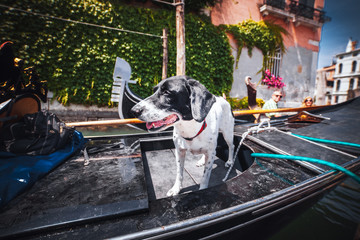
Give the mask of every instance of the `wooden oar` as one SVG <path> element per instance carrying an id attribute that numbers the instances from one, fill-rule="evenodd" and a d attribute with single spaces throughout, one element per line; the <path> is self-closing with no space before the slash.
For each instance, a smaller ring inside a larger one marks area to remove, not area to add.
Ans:
<path id="1" fill-rule="evenodd" d="M 136 118 L 132 118 L 130 119 L 118 119 L 110 120 L 92 121 L 78 122 L 66 123 L 66 126 L 73 127 L 87 127 L 91 126 L 112 125 L 116 125 L 135 124 L 144 123 L 144 121 L 142 121 Z M 233 111 L 235 117 L 236 116 L 248 115 L 257 114 L 261 114 L 273 112 L 298 112 L 306 110 L 312 110 L 323 107 L 329 105 L 325 105 L 321 106 L 308 107 L 294 108 L 283 108 L 267 110 L 251 110 Z"/>
<path id="2" fill-rule="evenodd" d="M 132 118 L 130 119 L 118 119 L 110 120 L 92 121 L 78 122 L 66 123 L 66 126 L 73 127 L 85 127 L 91 126 L 110 125 L 120 125 L 131 124 L 135 124 L 144 123 L 144 122 L 136 118 Z"/>
<path id="3" fill-rule="evenodd" d="M 294 112 L 307 111 L 317 109 L 323 107 L 328 106 L 330 105 L 324 105 L 320 106 L 307 107 L 291 108 L 282 108 L 265 110 L 261 109 L 257 110 L 247 110 L 233 111 L 234 116 L 238 116 L 256 114 L 262 114 L 276 112 Z"/>

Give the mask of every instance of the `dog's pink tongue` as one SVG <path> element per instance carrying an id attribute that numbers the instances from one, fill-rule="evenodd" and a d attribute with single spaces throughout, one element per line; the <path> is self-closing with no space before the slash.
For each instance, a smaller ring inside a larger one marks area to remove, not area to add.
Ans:
<path id="1" fill-rule="evenodd" d="M 170 124 L 176 121 L 177 119 L 177 118 L 176 114 L 172 114 L 174 115 L 171 115 L 165 119 L 165 124 Z"/>
<path id="2" fill-rule="evenodd" d="M 158 128 L 164 125 L 170 124 L 176 121 L 177 119 L 177 118 L 176 114 L 172 114 L 174 115 L 171 115 L 166 118 L 165 119 L 154 122 L 147 122 L 146 125 L 147 129 L 156 128 Z"/>
<path id="3" fill-rule="evenodd" d="M 152 127 L 152 122 L 146 122 L 146 127 L 147 129 L 151 129 Z"/>
<path id="4" fill-rule="evenodd" d="M 160 127 L 165 124 L 163 122 L 161 119 L 160 121 L 154 122 L 147 122 L 146 125 L 147 129 L 156 128 Z"/>

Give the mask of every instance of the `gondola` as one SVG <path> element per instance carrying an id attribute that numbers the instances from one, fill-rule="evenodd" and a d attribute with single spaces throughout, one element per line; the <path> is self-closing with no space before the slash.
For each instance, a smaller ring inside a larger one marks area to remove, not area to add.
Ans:
<path id="1" fill-rule="evenodd" d="M 117 57 L 116 60 L 113 75 L 113 83 L 111 99 L 112 102 L 118 102 L 118 111 L 120 119 L 129 119 L 135 117 L 130 113 L 130 109 L 143 99 L 136 94 L 130 89 L 129 84 L 130 83 L 134 84 L 137 81 L 130 80 L 131 74 L 131 67 L 128 62 L 121 58 Z M 145 124 L 128 124 L 128 126 L 138 129 L 147 130 Z"/>
<path id="2" fill-rule="evenodd" d="M 244 123 L 235 125 L 234 140 L 237 151 L 235 164 L 231 171 L 224 167 L 224 161 L 227 157 L 227 147 L 220 134 L 218 139 L 217 158 L 208 189 L 198 190 L 199 177 L 203 170 L 195 166 L 199 156 L 192 156 L 185 162 L 186 174 L 183 189 L 178 196 L 166 197 L 167 190 L 171 188 L 175 177 L 174 150 L 171 131 L 104 137 L 95 137 L 87 138 L 84 150 L 69 158 L 11 201 L 0 210 L 0 238 L 5 239 L 181 239 L 264 239 L 275 233 L 291 220 L 310 207 L 337 185 L 350 176 L 359 182 L 359 175 L 352 174 L 360 171 L 360 139 L 357 135 L 360 127 L 357 121 L 360 115 L 360 97 L 343 103 L 304 112 L 263 124 Z"/>

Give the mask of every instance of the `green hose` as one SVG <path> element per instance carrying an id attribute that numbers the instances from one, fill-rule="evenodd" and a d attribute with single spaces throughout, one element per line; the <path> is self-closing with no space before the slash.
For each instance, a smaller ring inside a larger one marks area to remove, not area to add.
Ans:
<path id="1" fill-rule="evenodd" d="M 360 183 L 360 177 L 345 168 L 342 167 L 336 164 L 322 160 L 313 158 L 299 156 L 285 155 L 278 154 L 260 153 L 252 153 L 251 156 L 257 158 L 255 157 L 272 158 L 285 159 L 292 160 L 296 160 L 303 161 L 320 164 L 328 166 L 334 169 L 342 172 L 349 176 L 359 183 Z"/>
<path id="2" fill-rule="evenodd" d="M 358 144 L 347 142 L 338 141 L 323 139 L 316 138 L 300 135 L 292 133 L 292 135 L 309 140 L 318 142 L 334 144 L 350 146 L 355 147 L 359 147 L 360 149 L 360 144 Z"/>

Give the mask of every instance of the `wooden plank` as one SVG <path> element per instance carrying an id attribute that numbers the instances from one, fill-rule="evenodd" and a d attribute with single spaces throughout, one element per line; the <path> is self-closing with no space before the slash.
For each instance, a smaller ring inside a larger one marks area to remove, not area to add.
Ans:
<path id="1" fill-rule="evenodd" d="M 132 118 L 130 119 L 118 119 L 110 120 L 92 121 L 78 122 L 66 123 L 66 126 L 73 127 L 86 127 L 90 126 L 111 125 L 116 125 L 135 124 L 144 123 L 144 121 L 142 121 L 136 118 Z M 251 110 L 233 111 L 234 115 L 235 116 L 239 116 L 257 114 L 263 114 L 273 112 L 299 112 L 305 110 L 312 110 L 327 106 L 330 106 L 328 105 L 324 105 L 320 106 L 309 107 L 293 108 L 283 108 L 267 110 L 261 110 L 263 109 L 255 110 Z"/>
<path id="2" fill-rule="evenodd" d="M 185 75 L 185 71 L 186 67 L 185 68 L 186 63 L 185 50 L 185 27 L 184 6 L 184 0 L 177 0 L 175 1 L 176 5 L 176 37 L 177 51 L 176 70 L 176 74 L 177 76 L 181 75 Z"/>
<path id="3" fill-rule="evenodd" d="M 66 123 L 66 126 L 71 127 L 86 127 L 91 126 L 110 125 L 118 125 L 133 124 L 144 123 L 144 122 L 136 118 L 131 118 L 133 119 L 118 119 L 110 120 L 92 121 L 78 122 Z"/>
<path id="4" fill-rule="evenodd" d="M 164 28 L 163 31 L 163 58 L 162 75 L 162 79 L 166 79 L 167 78 L 168 66 L 168 32 L 167 28 Z"/>
<path id="5" fill-rule="evenodd" d="M 308 107 L 290 108 L 286 108 L 270 109 L 262 110 L 264 109 L 254 110 L 247 110 L 233 111 L 234 116 L 250 115 L 255 114 L 262 114 L 276 112 L 298 112 L 306 110 L 307 111 L 317 109 L 323 107 L 328 106 L 330 105 L 323 105 L 319 106 Z"/>

